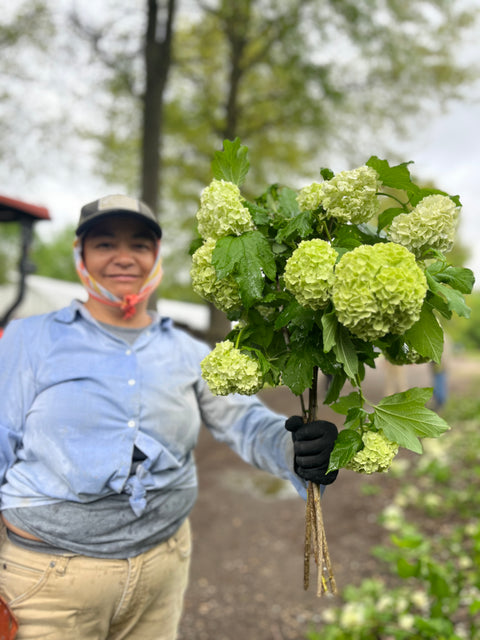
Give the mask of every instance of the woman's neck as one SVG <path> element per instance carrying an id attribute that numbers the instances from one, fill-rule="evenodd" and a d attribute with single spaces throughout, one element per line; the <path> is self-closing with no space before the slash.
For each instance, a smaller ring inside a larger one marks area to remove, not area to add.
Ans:
<path id="1" fill-rule="evenodd" d="M 138 303 L 135 314 L 129 318 L 125 318 L 123 312 L 120 308 L 111 306 L 90 297 L 84 305 L 91 315 L 100 322 L 116 326 L 135 328 L 142 328 L 147 326 L 152 323 L 152 318 L 148 312 L 148 300 Z"/>

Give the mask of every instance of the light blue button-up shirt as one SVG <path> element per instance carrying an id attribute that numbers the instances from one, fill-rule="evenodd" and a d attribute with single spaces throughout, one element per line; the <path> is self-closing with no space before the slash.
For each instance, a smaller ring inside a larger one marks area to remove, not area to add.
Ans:
<path id="1" fill-rule="evenodd" d="M 169 319 L 158 319 L 131 345 L 102 328 L 78 301 L 57 312 L 10 322 L 0 342 L 0 472 L 2 509 L 45 505 L 66 500 L 86 503 L 108 495 L 127 493 L 134 513 L 141 514 L 145 506 L 146 491 L 195 487 L 197 482 L 193 453 L 203 421 L 217 440 L 225 442 L 246 461 L 277 476 L 290 479 L 300 494 L 304 495 L 304 483 L 293 473 L 293 447 L 290 434 L 284 428 L 285 417 L 272 412 L 256 398 L 237 395 L 222 397 L 213 395 L 201 376 L 200 362 L 209 352 L 208 346 L 173 326 Z M 134 445 L 148 457 L 138 465 L 134 475 L 130 474 Z"/>

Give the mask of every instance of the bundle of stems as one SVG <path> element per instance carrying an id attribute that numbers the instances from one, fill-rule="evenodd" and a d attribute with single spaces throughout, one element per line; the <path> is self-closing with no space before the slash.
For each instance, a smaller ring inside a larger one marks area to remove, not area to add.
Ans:
<path id="1" fill-rule="evenodd" d="M 313 554 L 317 568 L 317 594 L 318 598 L 327 593 L 337 594 L 337 589 L 330 558 L 326 536 L 321 505 L 321 494 L 319 485 L 309 481 L 307 489 L 307 495 L 305 525 L 304 558 L 304 589 L 308 590 L 310 583 L 310 561 Z M 313 422 L 317 419 L 318 401 L 317 387 L 318 383 L 318 367 L 314 367 L 312 385 L 309 391 L 309 402 L 308 411 L 305 407 L 302 398 L 302 411 L 305 422 Z"/>

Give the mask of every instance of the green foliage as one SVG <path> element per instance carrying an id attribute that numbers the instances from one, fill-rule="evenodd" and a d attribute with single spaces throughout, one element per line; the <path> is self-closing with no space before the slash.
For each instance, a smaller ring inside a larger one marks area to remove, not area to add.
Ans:
<path id="1" fill-rule="evenodd" d="M 391 167 L 387 161 L 372 157 L 367 166 L 335 176 L 332 171 L 324 171 L 330 180 L 301 189 L 295 197 L 295 190 L 273 183 L 259 198 L 247 203 L 255 229 L 228 224 L 232 216 L 231 184 L 219 176 L 235 176 L 243 181 L 248 163 L 247 147 L 225 141 L 224 151 L 214 154 L 215 199 L 208 199 L 208 227 L 215 234 L 194 251 L 192 275 L 199 285 L 198 292 L 237 322 L 226 341 L 256 361 L 265 385 L 287 385 L 296 396 L 309 392 L 308 410 L 301 400 L 305 420 L 315 419 L 317 370 L 334 378 L 325 402 L 345 417 L 345 423 L 331 456 L 329 471 L 350 466 L 368 473 L 388 468 L 399 446 L 421 454 L 423 438 L 436 438 L 449 429 L 447 422 L 425 406 L 433 390 L 415 388 L 386 397 L 376 404 L 364 397 L 362 386 L 366 366 L 375 367 L 375 359 L 381 352 L 396 364 L 427 360 L 440 361 L 443 348 L 443 330 L 436 315 L 469 315 L 464 295 L 470 293 L 474 280 L 471 270 L 450 266 L 441 252 L 427 247 L 419 257 L 399 244 L 388 241 L 389 226 L 383 219 L 376 228 L 356 214 L 359 202 L 368 202 L 371 217 L 378 210 L 373 200 L 387 197 L 382 190 L 385 185 L 395 189 L 402 214 L 407 215 L 422 201 L 418 195 L 426 192 L 412 181 L 407 162 Z M 442 216 L 456 216 L 456 204 L 445 196 L 454 207 L 439 205 Z M 225 287 L 235 292 L 235 304 L 227 309 L 224 298 Z M 356 391 L 345 398 L 339 396 L 347 379 Z M 210 366 L 204 376 L 217 389 L 215 371 Z M 384 460 L 368 457 L 368 449 L 384 450 Z M 204 222 L 206 201 L 203 194 L 198 219 Z M 241 194 L 235 192 L 234 211 L 238 209 Z M 210 263 L 200 259 L 207 250 L 212 256 Z M 366 433 L 378 443 L 367 446 Z M 341 269 L 352 262 L 353 273 Z"/>
<path id="2" fill-rule="evenodd" d="M 21 248 L 21 244 L 20 225 L 14 222 L 9 223 L 0 223 L 0 285 L 9 281 L 9 275 L 17 269 L 18 262 L 20 258 Z"/>
<path id="3" fill-rule="evenodd" d="M 446 330 L 456 345 L 471 350 L 480 350 L 480 292 L 475 291 L 470 295 L 466 297 L 466 301 L 471 311 L 471 318 L 469 322 L 462 321 L 454 316 L 446 326 Z"/>
<path id="4" fill-rule="evenodd" d="M 390 534 L 390 544 L 371 549 L 373 554 L 388 568 L 388 578 L 366 578 L 359 584 L 344 585 L 341 595 L 342 604 L 322 610 L 322 626 L 306 634 L 307 640 L 364 640 L 393 638 L 397 640 L 478 640 L 480 633 L 480 528 L 476 515 L 480 506 L 480 470 L 477 453 L 480 446 L 480 402 L 476 396 L 461 395 L 450 399 L 445 414 L 453 422 L 454 430 L 448 439 L 426 441 L 424 455 L 420 458 L 399 460 L 397 492 L 380 517 L 381 524 Z M 472 380 L 472 389 L 479 382 Z"/>
<path id="5" fill-rule="evenodd" d="M 47 240 L 43 239 L 37 233 L 31 252 L 31 257 L 36 267 L 36 274 L 43 276 L 62 280 L 73 281 L 78 281 L 73 258 L 73 239 L 75 235 L 73 226 L 69 226 L 55 233 L 52 237 Z"/>

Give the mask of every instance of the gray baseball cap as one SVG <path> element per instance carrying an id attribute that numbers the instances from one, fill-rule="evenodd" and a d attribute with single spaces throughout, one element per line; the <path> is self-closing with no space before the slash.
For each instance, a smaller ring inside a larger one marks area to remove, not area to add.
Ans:
<path id="1" fill-rule="evenodd" d="M 160 239 L 162 235 L 162 230 L 152 210 L 142 201 L 129 196 L 121 195 L 108 195 L 85 205 L 81 209 L 80 216 L 76 232 L 77 237 L 87 231 L 94 224 L 109 216 L 117 214 L 127 214 L 137 218 L 145 222 L 154 232 Z"/>

